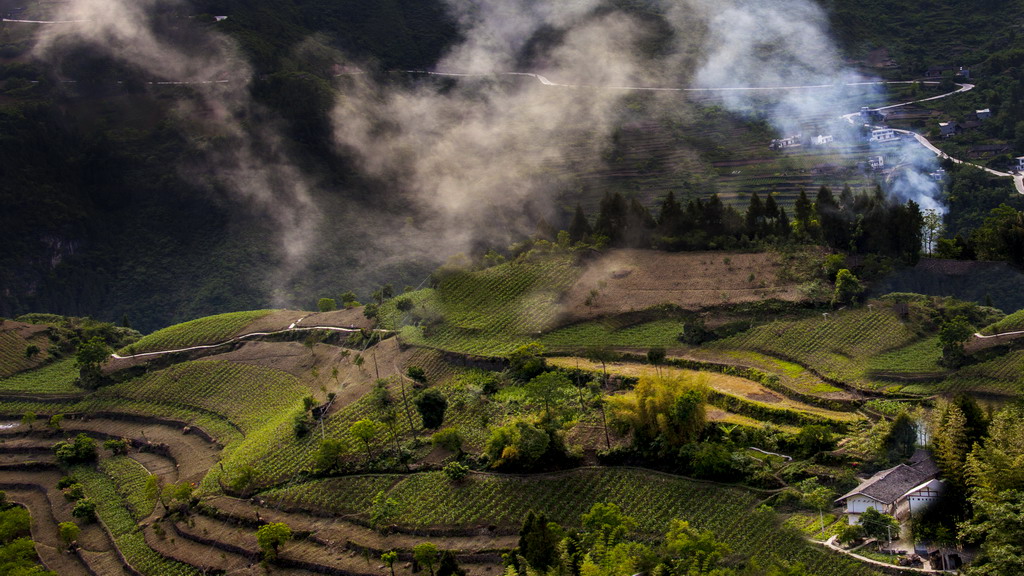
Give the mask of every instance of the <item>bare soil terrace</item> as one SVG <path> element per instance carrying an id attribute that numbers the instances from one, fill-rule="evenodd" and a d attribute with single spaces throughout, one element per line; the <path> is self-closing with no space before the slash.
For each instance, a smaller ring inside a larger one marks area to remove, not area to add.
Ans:
<path id="1" fill-rule="evenodd" d="M 780 278 L 785 266 L 779 256 L 772 253 L 739 253 L 705 252 L 671 253 L 649 250 L 624 249 L 607 253 L 589 263 L 576 282 L 564 296 L 570 320 L 583 320 L 641 310 L 661 304 L 673 304 L 689 310 L 697 310 L 713 306 L 774 299 L 786 301 L 800 301 L 805 299 L 798 282 Z"/>

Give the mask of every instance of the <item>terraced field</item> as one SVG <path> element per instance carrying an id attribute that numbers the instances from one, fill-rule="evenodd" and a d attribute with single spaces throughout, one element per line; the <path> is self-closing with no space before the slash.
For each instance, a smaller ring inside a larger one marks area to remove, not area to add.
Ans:
<path id="1" fill-rule="evenodd" d="M 884 385 L 871 379 L 868 374 L 871 357 L 905 347 L 918 340 L 918 336 L 904 324 L 894 312 L 886 308 L 862 308 L 846 310 L 796 321 L 778 321 L 757 327 L 736 336 L 711 343 L 708 347 L 717 350 L 749 350 L 795 362 L 811 369 L 824 378 L 857 388 L 876 389 Z"/>
<path id="2" fill-rule="evenodd" d="M 121 355 L 127 355 L 158 351 L 179 349 L 193 346 L 216 343 L 227 340 L 243 332 L 248 325 L 275 311 L 273 310 L 256 310 L 228 313 L 205 317 L 164 328 L 144 337 L 132 345 L 117 351 Z"/>
<path id="3" fill-rule="evenodd" d="M 492 525 L 500 532 L 514 534 L 528 511 L 544 512 L 550 520 L 577 527 L 580 515 L 597 502 L 615 502 L 636 519 L 640 531 L 651 536 L 661 535 L 672 518 L 684 519 L 699 528 L 713 531 L 717 537 L 729 541 L 738 552 L 750 555 L 762 562 L 770 562 L 772 558 L 804 561 L 815 574 L 829 575 L 869 573 L 866 568 L 807 546 L 797 533 L 780 529 L 773 514 L 755 512 L 758 496 L 744 491 L 641 470 L 588 468 L 564 473 L 526 477 L 475 473 L 461 483 L 452 483 L 440 472 L 406 475 L 388 475 L 317 480 L 261 495 L 268 504 L 286 507 L 307 506 L 326 514 L 348 516 L 368 521 L 373 504 L 364 498 L 353 500 L 347 496 L 367 487 L 380 490 L 395 502 L 394 512 L 384 520 L 402 529 L 459 528 L 473 533 L 483 526 Z"/>
<path id="4" fill-rule="evenodd" d="M 903 347 L 872 357 L 867 365 L 868 373 L 872 378 L 897 380 L 938 380 L 948 374 L 949 370 L 939 364 L 942 356 L 937 336 L 920 340 Z"/>
<path id="5" fill-rule="evenodd" d="M 977 394 L 990 394 L 1000 396 L 1018 396 L 1024 392 L 1024 350 L 1015 350 L 987 361 L 963 367 L 938 384 L 914 386 L 908 387 L 908 391 L 927 394 L 938 392 L 956 393 L 961 392 L 971 392 Z"/>
<path id="6" fill-rule="evenodd" d="M 1019 310 L 1008 315 L 1002 319 L 978 331 L 984 335 L 994 335 L 1009 332 L 1024 331 L 1024 310 Z"/>
<path id="7" fill-rule="evenodd" d="M 268 418 L 295 407 L 309 389 L 289 374 L 274 369 L 225 362 L 204 360 L 177 364 L 161 371 L 150 373 L 138 379 L 104 388 L 96 395 L 100 399 L 122 399 L 148 402 L 182 408 L 187 411 L 211 413 L 226 419 L 247 434 L 265 426 Z"/>
<path id="8" fill-rule="evenodd" d="M 446 277 L 435 290 L 419 291 L 394 298 L 381 309 L 384 328 L 401 329 L 401 338 L 408 343 L 434 348 L 483 355 L 501 355 L 514 350 L 527 337 L 552 328 L 559 319 L 562 309 L 559 300 L 578 274 L 575 255 L 567 253 L 554 253 L 525 257 L 476 272 L 455 272 Z M 409 301 L 414 306 L 404 313 L 396 308 L 401 301 Z"/>
<path id="9" fill-rule="evenodd" d="M 24 371 L 0 380 L 0 393 L 21 394 L 72 394 L 84 392 L 75 383 L 79 375 L 79 371 L 73 358 L 65 358 L 32 370 Z"/>
<path id="10" fill-rule="evenodd" d="M 726 410 L 760 419 L 786 424 L 796 424 L 814 422 L 851 423 L 864 419 L 859 414 L 825 409 L 792 399 L 751 380 L 731 375 L 682 369 L 669 366 L 656 367 L 648 364 L 628 362 L 609 362 L 606 367 L 609 374 L 631 377 L 653 377 L 659 374 L 703 381 L 715 392 L 710 399 L 710 403 Z M 603 370 L 602 365 L 582 358 L 566 357 L 548 358 L 550 364 L 565 368 L 578 368 L 598 373 Z"/>
<path id="11" fill-rule="evenodd" d="M 0 335 L 0 378 L 4 378 L 39 365 L 46 356 L 45 352 L 31 358 L 26 355 L 26 350 L 33 343 L 12 330 L 1 330 Z"/>

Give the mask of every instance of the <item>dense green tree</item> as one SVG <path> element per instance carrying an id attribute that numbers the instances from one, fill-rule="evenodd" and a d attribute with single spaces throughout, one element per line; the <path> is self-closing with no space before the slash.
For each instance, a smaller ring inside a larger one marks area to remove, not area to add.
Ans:
<path id="1" fill-rule="evenodd" d="M 340 460 L 345 450 L 345 444 L 342 440 L 329 438 L 321 441 L 315 460 L 315 469 L 321 473 L 329 473 L 335 471 L 340 464 Z"/>
<path id="2" fill-rule="evenodd" d="M 972 522 L 964 525 L 964 536 L 971 541 L 980 543 L 981 552 L 964 573 L 970 576 L 1004 576 L 1008 574 L 1024 574 L 1024 491 L 1016 490 L 1004 490 L 988 498 L 975 497 L 972 501 L 975 511 L 975 516 Z"/>
<path id="3" fill-rule="evenodd" d="M 585 214 L 581 205 L 577 204 L 573 217 L 568 230 L 570 239 L 575 243 L 588 241 L 593 233 L 593 230 Z"/>
<path id="4" fill-rule="evenodd" d="M 349 434 L 358 440 L 363 443 L 369 460 L 373 460 L 373 454 L 371 448 L 371 444 L 374 439 L 380 432 L 380 424 L 372 419 L 362 419 L 352 424 L 349 429 Z"/>
<path id="5" fill-rule="evenodd" d="M 442 425 L 447 407 L 448 403 L 446 397 L 437 389 L 432 388 L 425 391 L 415 398 L 414 403 L 421 417 L 424 428 L 431 429 L 437 429 Z"/>
<path id="6" fill-rule="evenodd" d="M 67 466 L 83 463 L 94 462 L 97 457 L 97 446 L 95 440 L 83 433 L 79 433 L 73 441 L 63 441 L 56 443 L 53 448 L 56 457 L 61 464 Z"/>
<path id="7" fill-rule="evenodd" d="M 514 466 L 528 468 L 534 465 L 547 451 L 551 442 L 550 433 L 528 422 L 520 420 L 509 424 L 493 429 L 485 446 L 484 452 L 490 460 L 493 467 Z"/>
<path id="8" fill-rule="evenodd" d="M 542 572 L 554 565 L 559 557 L 559 543 L 562 537 L 562 531 L 557 525 L 548 521 L 544 513 L 536 514 L 530 510 L 519 533 L 517 552 L 527 563 L 531 569 Z"/>
<path id="9" fill-rule="evenodd" d="M 793 222 L 798 236 L 802 238 L 811 238 L 813 233 L 814 224 L 813 219 L 813 205 L 807 196 L 806 190 L 802 189 L 795 203 L 795 219 Z"/>
<path id="10" fill-rule="evenodd" d="M 430 576 L 435 576 L 434 568 L 438 561 L 439 553 L 437 546 L 429 542 L 423 542 L 413 547 L 413 558 L 416 563 L 427 568 L 430 572 Z"/>
<path id="11" fill-rule="evenodd" d="M 687 576 L 691 574 L 714 574 L 713 569 L 722 559 L 731 553 L 729 546 L 717 540 L 710 530 L 699 530 L 686 521 L 673 519 L 665 538 L 664 548 L 670 559 L 671 574 L 682 576 Z"/>
<path id="12" fill-rule="evenodd" d="M 545 412 L 545 422 L 549 425 L 554 425 L 555 419 L 552 409 L 566 400 L 570 395 L 572 388 L 572 383 L 569 378 L 560 372 L 549 371 L 538 375 L 524 385 L 524 390 L 531 401 L 542 404 Z"/>
<path id="13" fill-rule="evenodd" d="M 632 517 L 625 514 L 616 503 L 598 503 L 594 504 L 587 513 L 583 514 L 581 518 L 583 542 L 590 547 L 597 545 L 608 547 L 623 541 L 637 528 L 636 520 Z"/>
<path id="14" fill-rule="evenodd" d="M 938 407 L 934 416 L 931 439 L 932 451 L 935 461 L 942 473 L 944 480 L 961 494 L 965 494 L 967 482 L 965 471 L 968 454 L 972 448 L 966 427 L 966 419 L 962 411 L 957 405 L 950 403 L 943 403 Z"/>
<path id="15" fill-rule="evenodd" d="M 913 419 L 905 412 L 901 412 L 893 421 L 889 430 L 882 442 L 885 458 L 891 462 L 896 462 L 910 457 L 914 452 L 917 441 L 917 426 Z"/>
<path id="16" fill-rule="evenodd" d="M 437 576 L 467 576 L 467 571 L 459 566 L 455 555 L 452 551 L 446 550 L 441 552 L 438 564 Z"/>
<path id="17" fill-rule="evenodd" d="M 594 233 L 607 237 L 612 245 L 621 245 L 625 238 L 628 218 L 628 205 L 624 197 L 620 193 L 616 192 L 612 194 L 606 194 L 600 203 L 599 212 L 594 228 Z"/>
<path id="18" fill-rule="evenodd" d="M 276 559 L 280 548 L 292 538 L 292 530 L 287 524 L 280 522 L 275 522 L 262 525 L 258 528 L 256 533 L 257 543 L 263 558 L 271 560 Z"/>
<path id="19" fill-rule="evenodd" d="M 336 310 L 336 303 L 334 299 L 330 298 L 320 298 L 317 303 L 317 308 L 319 312 L 327 312 L 331 311 Z"/>
<path id="20" fill-rule="evenodd" d="M 509 355 L 509 367 L 515 377 L 523 381 L 528 381 L 546 369 L 546 362 L 543 356 L 545 350 L 543 346 L 535 341 L 517 348 Z"/>
<path id="21" fill-rule="evenodd" d="M 869 507 L 866 511 L 860 514 L 859 522 L 864 528 L 867 535 L 882 540 L 889 540 L 898 539 L 900 534 L 900 526 L 897 520 L 889 515 L 881 513 L 873 507 Z"/>
<path id="22" fill-rule="evenodd" d="M 72 549 L 76 542 L 80 533 L 80 528 L 73 522 L 61 522 L 58 526 L 58 535 L 61 540 L 68 549 Z"/>
<path id="23" fill-rule="evenodd" d="M 855 275 L 849 270 L 844 268 L 839 270 L 836 276 L 835 285 L 832 300 L 833 306 L 848 304 L 854 302 L 860 295 L 864 289 L 862 285 Z"/>
<path id="24" fill-rule="evenodd" d="M 76 502 L 72 509 L 72 516 L 84 522 L 92 522 L 96 520 L 96 503 L 90 498 L 82 498 Z"/>
<path id="25" fill-rule="evenodd" d="M 940 327 L 938 344 L 942 351 L 942 363 L 949 367 L 960 367 L 966 359 L 964 345 L 974 333 L 974 329 L 969 323 L 966 317 L 961 315 L 946 321 Z"/>
<path id="26" fill-rule="evenodd" d="M 381 560 L 389 570 L 392 576 L 394 576 L 394 563 L 398 560 L 398 556 L 397 552 L 392 550 L 393 551 L 384 552 L 381 556 Z"/>
<path id="27" fill-rule="evenodd" d="M 420 384 L 426 384 L 427 380 L 426 373 L 422 367 L 414 365 L 410 365 L 406 371 L 406 375 L 411 379 L 416 382 Z"/>
<path id="28" fill-rule="evenodd" d="M 758 237 L 764 235 L 766 228 L 766 210 L 757 193 L 753 192 L 751 195 L 747 210 L 745 214 L 745 225 L 746 233 L 751 237 Z"/>
<path id="29" fill-rule="evenodd" d="M 796 442 L 802 455 L 806 457 L 810 457 L 821 452 L 834 449 L 835 445 L 835 439 L 830 428 L 824 425 L 810 424 L 802 427 L 797 435 Z"/>
<path id="30" fill-rule="evenodd" d="M 111 351 L 102 337 L 96 336 L 79 345 L 76 355 L 76 363 L 79 368 L 80 374 L 79 380 L 82 386 L 88 388 L 95 388 L 101 384 L 103 380 L 100 366 L 108 360 Z"/>
<path id="31" fill-rule="evenodd" d="M 628 393 L 611 397 L 609 403 L 613 424 L 622 430 L 633 434 L 634 443 L 642 450 L 655 450 L 662 454 L 676 451 L 680 446 L 698 439 L 706 423 L 705 400 L 707 391 L 702 384 L 682 377 L 664 378 L 643 376 L 633 390 Z"/>

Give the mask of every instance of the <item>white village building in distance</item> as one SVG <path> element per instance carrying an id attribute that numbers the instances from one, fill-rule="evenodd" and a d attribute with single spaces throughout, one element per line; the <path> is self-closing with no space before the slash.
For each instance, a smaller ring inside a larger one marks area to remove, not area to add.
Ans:
<path id="1" fill-rule="evenodd" d="M 925 450 L 917 450 L 908 464 L 903 464 L 878 472 L 835 501 L 845 503 L 845 511 L 850 525 L 858 523 L 861 514 L 869 508 L 874 508 L 879 512 L 893 516 L 898 520 L 903 521 L 937 500 L 943 488 L 943 481 L 937 478 L 939 471 L 937 466 Z"/>

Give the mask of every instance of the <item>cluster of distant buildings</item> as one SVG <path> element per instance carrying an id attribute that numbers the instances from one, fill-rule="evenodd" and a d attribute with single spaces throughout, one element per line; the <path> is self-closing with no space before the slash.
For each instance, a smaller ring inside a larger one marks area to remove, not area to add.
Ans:
<path id="1" fill-rule="evenodd" d="M 818 135 L 806 138 L 801 134 L 772 140 L 769 147 L 775 150 L 799 147 L 806 145 L 819 147 L 829 145 L 834 143 L 835 139 L 833 135 Z"/>

